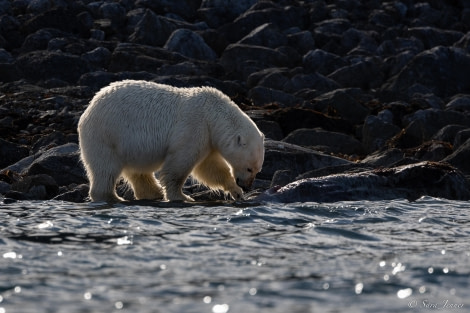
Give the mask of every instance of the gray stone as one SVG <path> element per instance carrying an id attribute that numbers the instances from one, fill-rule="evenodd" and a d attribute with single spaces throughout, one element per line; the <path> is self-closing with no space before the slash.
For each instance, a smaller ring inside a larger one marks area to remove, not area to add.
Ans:
<path id="1" fill-rule="evenodd" d="M 74 183 L 85 183 L 87 180 L 85 172 L 80 161 L 78 144 L 70 143 L 53 148 L 46 151 L 33 161 L 29 167 L 23 173 L 28 176 L 39 174 L 46 174 L 54 178 L 58 185 L 62 186 Z"/>
<path id="2" fill-rule="evenodd" d="M 454 96 L 451 101 L 450 101 L 446 104 L 445 108 L 451 110 L 466 112 L 470 112 L 470 95 L 460 94 L 455 96 Z"/>
<path id="3" fill-rule="evenodd" d="M 400 99 L 407 100 L 412 94 L 409 89 L 418 82 L 423 86 L 427 87 L 431 92 L 440 97 L 448 97 L 459 93 L 463 93 L 467 91 L 470 84 L 470 78 L 466 73 L 470 72 L 470 55 L 464 51 L 460 49 L 452 47 L 445 47 L 439 46 L 420 53 L 414 58 L 401 70 L 399 74 L 391 78 L 381 87 L 380 94 L 383 100 L 391 99 L 394 100 Z"/>
<path id="4" fill-rule="evenodd" d="M 199 35 L 191 30 L 185 29 L 178 29 L 173 32 L 166 43 L 165 42 L 164 48 L 170 51 L 177 52 L 185 56 L 193 59 L 210 60 L 215 60 L 217 57 L 216 53 L 205 43 L 203 38 Z"/>
<path id="5" fill-rule="evenodd" d="M 342 133 L 326 131 L 318 128 L 310 129 L 301 128 L 294 131 L 287 135 L 282 141 L 300 146 L 309 147 L 315 150 L 317 147 L 324 152 L 349 155 L 362 155 L 364 152 L 361 142 L 351 136 Z"/>
<path id="6" fill-rule="evenodd" d="M 391 123 L 384 121 L 376 116 L 370 115 L 365 120 L 364 124 L 362 128 L 362 141 L 366 152 L 371 153 L 380 149 L 383 148 L 390 139 L 401 131 L 401 128 Z"/>
<path id="7" fill-rule="evenodd" d="M 277 190 L 269 190 L 255 199 L 259 201 L 281 202 L 285 203 L 300 202 L 329 202 L 363 200 L 377 200 L 405 198 L 411 200 L 415 200 L 423 196 L 428 196 L 459 200 L 470 200 L 470 185 L 462 173 L 449 165 L 433 162 L 422 162 L 386 169 L 378 169 L 352 174 L 339 174 L 321 177 L 304 179 L 293 182 Z"/>
<path id="8" fill-rule="evenodd" d="M 286 36 L 277 29 L 274 25 L 270 23 L 266 23 L 256 28 L 238 42 L 240 44 L 254 45 L 267 47 L 271 48 L 275 48 L 286 45 L 288 41 Z"/>
<path id="9" fill-rule="evenodd" d="M 337 55 L 325 51 L 320 49 L 314 49 L 316 50 L 311 50 L 303 56 L 302 65 L 307 69 L 313 72 L 319 73 L 323 75 L 327 75 L 342 67 L 346 66 L 347 62 Z"/>
<path id="10" fill-rule="evenodd" d="M 0 168 L 6 167 L 26 157 L 29 153 L 29 149 L 25 146 L 6 141 L 7 140 L 0 139 Z"/>
<path id="11" fill-rule="evenodd" d="M 447 162 L 451 164 L 459 169 L 468 175 L 470 175 L 470 139 L 467 139 L 459 148 L 450 155 L 443 159 L 444 162 Z"/>
<path id="12" fill-rule="evenodd" d="M 287 143 L 269 140 L 265 140 L 265 158 L 262 171 L 258 176 L 261 179 L 271 179 L 276 171 L 288 169 L 292 172 L 294 176 L 314 169 L 351 163 L 349 161 L 339 158 L 320 153 L 310 149 Z"/>
<path id="13" fill-rule="evenodd" d="M 325 113 L 331 110 L 341 117 L 350 120 L 354 124 L 362 124 L 369 113 L 368 109 L 362 105 L 359 101 L 361 97 L 362 93 L 359 89 L 336 89 L 332 91 L 325 93 L 314 99 L 314 108 L 315 108 Z"/>

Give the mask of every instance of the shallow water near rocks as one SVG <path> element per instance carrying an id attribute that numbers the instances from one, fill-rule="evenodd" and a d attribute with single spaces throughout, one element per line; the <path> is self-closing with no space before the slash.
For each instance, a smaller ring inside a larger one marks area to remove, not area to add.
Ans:
<path id="1" fill-rule="evenodd" d="M 0 205 L 0 312 L 235 312 L 430 312 L 467 312 L 470 308 L 470 203 L 425 197 L 413 203 L 406 200 L 281 204 L 259 203 L 201 203 L 193 205 L 151 202 L 122 203 L 111 206 L 103 204 L 79 204 L 51 201 L 21 201 Z"/>

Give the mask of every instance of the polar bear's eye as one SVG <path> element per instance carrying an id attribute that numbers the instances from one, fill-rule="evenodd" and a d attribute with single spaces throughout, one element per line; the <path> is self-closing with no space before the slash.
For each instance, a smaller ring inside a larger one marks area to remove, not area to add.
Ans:
<path id="1" fill-rule="evenodd" d="M 252 173 L 252 169 L 251 168 L 247 168 L 247 171 L 251 173 Z"/>

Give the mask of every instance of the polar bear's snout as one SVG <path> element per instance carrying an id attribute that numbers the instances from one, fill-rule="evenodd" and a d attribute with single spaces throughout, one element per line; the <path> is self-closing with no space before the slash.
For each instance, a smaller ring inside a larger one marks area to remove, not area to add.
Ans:
<path id="1" fill-rule="evenodd" d="M 250 190 L 254 180 L 254 177 L 250 177 L 249 179 L 245 180 L 243 180 L 237 177 L 236 180 L 236 184 L 240 187 L 246 192 L 246 191 Z"/>

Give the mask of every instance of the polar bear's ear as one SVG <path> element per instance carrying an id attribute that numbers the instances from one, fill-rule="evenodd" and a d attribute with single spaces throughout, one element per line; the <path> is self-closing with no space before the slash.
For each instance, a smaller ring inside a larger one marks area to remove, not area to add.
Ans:
<path id="1" fill-rule="evenodd" d="M 238 146 L 245 146 L 246 144 L 246 143 L 240 134 L 239 136 L 238 134 L 237 138 L 237 142 Z"/>

